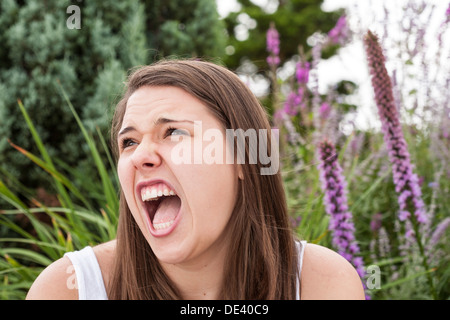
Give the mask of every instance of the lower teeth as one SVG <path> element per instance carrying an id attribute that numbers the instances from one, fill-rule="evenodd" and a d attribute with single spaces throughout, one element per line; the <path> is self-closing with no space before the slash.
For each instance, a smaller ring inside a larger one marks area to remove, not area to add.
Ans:
<path id="1" fill-rule="evenodd" d="M 167 228 L 171 226 L 174 222 L 173 220 L 168 222 L 163 223 L 153 224 L 153 226 L 155 230 L 159 230 Z"/>

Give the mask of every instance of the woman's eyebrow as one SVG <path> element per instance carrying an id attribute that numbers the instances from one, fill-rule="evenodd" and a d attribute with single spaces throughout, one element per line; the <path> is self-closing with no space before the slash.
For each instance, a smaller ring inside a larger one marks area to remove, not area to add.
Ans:
<path id="1" fill-rule="evenodd" d="M 154 121 L 154 127 L 168 123 L 175 123 L 184 122 L 191 123 L 195 125 L 195 122 L 190 120 L 176 120 L 163 117 L 161 117 Z M 118 136 L 120 136 L 132 131 L 136 131 L 136 128 L 132 126 L 127 126 L 129 127 L 126 127 L 119 132 Z"/>
<path id="2" fill-rule="evenodd" d="M 119 136 L 123 135 L 131 131 L 136 131 L 135 127 L 131 126 L 129 126 L 125 128 L 120 131 L 118 135 Z"/>
<path id="3" fill-rule="evenodd" d="M 154 123 L 154 126 L 156 126 L 168 123 L 186 122 L 190 123 L 195 124 L 194 121 L 188 120 L 176 120 L 163 117 L 159 117 Z"/>

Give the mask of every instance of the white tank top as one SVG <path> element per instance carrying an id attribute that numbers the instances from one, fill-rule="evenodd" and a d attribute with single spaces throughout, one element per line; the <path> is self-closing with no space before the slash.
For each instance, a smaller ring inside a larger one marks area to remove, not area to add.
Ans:
<path id="1" fill-rule="evenodd" d="M 88 246 L 79 251 L 65 253 L 64 255 L 70 259 L 74 268 L 77 282 L 79 300 L 108 300 L 100 267 L 92 247 Z"/>
<path id="2" fill-rule="evenodd" d="M 108 299 L 101 271 L 100 267 L 92 247 L 88 246 L 79 251 L 69 252 L 64 255 L 70 259 L 74 268 L 77 282 L 79 300 L 106 300 Z M 306 241 L 295 242 L 298 251 L 299 263 L 299 275 L 297 281 L 297 295 L 296 299 L 300 300 L 299 292 L 300 278 L 302 267 L 304 250 L 306 246 Z"/>

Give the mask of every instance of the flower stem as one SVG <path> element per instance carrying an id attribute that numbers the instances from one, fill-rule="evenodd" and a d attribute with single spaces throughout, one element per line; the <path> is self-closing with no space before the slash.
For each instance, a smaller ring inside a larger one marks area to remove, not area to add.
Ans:
<path id="1" fill-rule="evenodd" d="M 422 266 L 424 267 L 425 271 L 429 271 L 430 269 L 425 251 L 420 234 L 420 224 L 417 220 L 416 216 L 415 215 L 411 215 L 410 220 L 412 224 L 415 235 L 414 237 L 417 243 L 421 257 L 422 257 Z M 427 279 L 429 287 L 430 292 L 434 300 L 438 300 L 438 296 L 434 285 L 433 279 L 430 272 L 427 272 Z"/>

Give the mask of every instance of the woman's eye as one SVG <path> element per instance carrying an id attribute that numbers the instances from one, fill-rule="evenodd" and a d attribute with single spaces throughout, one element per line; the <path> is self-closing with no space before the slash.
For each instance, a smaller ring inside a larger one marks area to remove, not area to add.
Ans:
<path id="1" fill-rule="evenodd" d="M 187 130 L 172 128 L 168 128 L 165 133 L 164 137 L 172 136 L 183 135 L 189 135 L 189 132 Z"/>
<path id="2" fill-rule="evenodd" d="M 121 144 L 122 150 L 135 144 L 137 143 L 134 140 L 130 139 L 123 139 Z"/>

